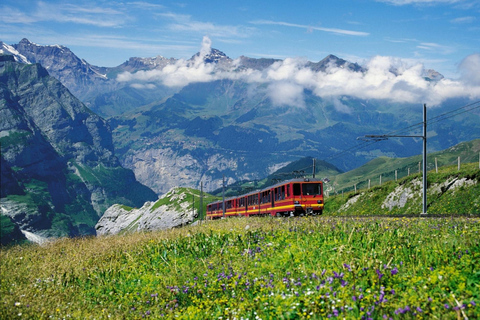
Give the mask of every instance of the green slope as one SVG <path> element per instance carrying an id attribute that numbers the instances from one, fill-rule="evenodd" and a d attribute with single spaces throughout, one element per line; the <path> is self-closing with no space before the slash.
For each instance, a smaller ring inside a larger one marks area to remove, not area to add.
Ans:
<path id="1" fill-rule="evenodd" d="M 420 214 L 422 210 L 422 175 L 417 173 L 395 181 L 389 181 L 379 186 L 375 186 L 368 189 L 364 189 L 326 197 L 324 214 L 329 215 L 403 215 Z M 438 171 L 432 170 L 427 173 L 427 214 L 447 214 L 451 215 L 480 214 L 480 171 L 478 162 L 461 165 L 460 171 L 456 165 L 440 167 Z"/>
<path id="2" fill-rule="evenodd" d="M 371 186 L 379 185 L 380 181 L 380 174 L 382 177 L 382 183 L 388 181 L 395 179 L 395 170 L 397 170 L 397 178 L 399 179 L 408 175 L 408 169 L 412 175 L 419 172 L 419 164 L 422 160 L 422 155 L 418 155 L 413 157 L 403 158 L 398 158 L 380 157 L 373 160 L 358 168 L 332 177 L 331 181 L 328 185 L 328 191 L 340 193 L 343 191 L 349 191 L 354 189 L 354 184 L 359 189 L 368 187 L 369 178 Z M 456 164 L 459 156 L 461 160 L 461 163 L 478 162 L 480 150 L 480 139 L 477 139 L 456 145 L 441 151 L 427 154 L 427 170 L 435 170 L 435 158 L 437 158 L 437 167 Z"/>

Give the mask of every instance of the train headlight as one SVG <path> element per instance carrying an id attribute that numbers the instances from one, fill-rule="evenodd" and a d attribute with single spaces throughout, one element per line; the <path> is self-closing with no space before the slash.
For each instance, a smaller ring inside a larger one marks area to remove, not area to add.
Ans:
<path id="1" fill-rule="evenodd" d="M 299 204 L 299 201 L 294 201 L 294 204 Z"/>
<path id="2" fill-rule="evenodd" d="M 321 200 L 317 200 L 318 205 L 319 204 L 322 204 L 324 202 Z"/>

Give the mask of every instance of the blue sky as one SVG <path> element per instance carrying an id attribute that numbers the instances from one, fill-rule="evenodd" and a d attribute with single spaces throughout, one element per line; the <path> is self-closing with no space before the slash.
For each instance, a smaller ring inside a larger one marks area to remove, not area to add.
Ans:
<path id="1" fill-rule="evenodd" d="M 242 55 L 256 58 L 265 57 L 283 58 L 292 57 L 302 57 L 314 62 L 322 59 L 330 53 L 350 61 L 362 63 L 375 56 L 388 56 L 421 63 L 427 68 L 432 68 L 451 78 L 457 77 L 457 67 L 466 56 L 480 52 L 480 0 L 383 0 L 287 1 L 215 1 L 101 1 L 55 1 L 3 0 L 0 6 L 0 40 L 8 44 L 18 43 L 24 37 L 40 45 L 58 44 L 65 45 L 80 57 L 97 66 L 116 66 L 132 57 L 148 57 L 160 55 L 167 57 L 188 58 L 200 50 L 203 36 L 207 36 L 215 47 L 234 59 Z"/>

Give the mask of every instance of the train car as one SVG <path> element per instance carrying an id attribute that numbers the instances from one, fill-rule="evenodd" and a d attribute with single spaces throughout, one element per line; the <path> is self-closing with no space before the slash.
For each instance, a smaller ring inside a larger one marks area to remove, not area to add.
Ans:
<path id="1" fill-rule="evenodd" d="M 322 214 L 324 206 L 323 187 L 323 182 L 318 179 L 292 179 L 294 180 L 285 181 L 264 189 L 236 197 L 230 198 L 225 200 L 226 211 L 225 216 L 241 215 L 244 216 L 263 215 L 280 216 L 290 216 L 313 215 Z M 213 219 L 223 217 L 223 201 L 217 201 L 207 205 L 207 218 Z"/>

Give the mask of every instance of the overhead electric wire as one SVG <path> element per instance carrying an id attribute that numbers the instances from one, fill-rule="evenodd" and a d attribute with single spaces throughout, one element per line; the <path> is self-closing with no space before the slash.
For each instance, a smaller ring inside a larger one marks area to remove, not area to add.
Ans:
<path id="1" fill-rule="evenodd" d="M 477 101 L 444 113 L 429 119 L 427 119 L 427 124 L 431 125 L 436 123 L 450 118 L 464 113 L 469 112 L 475 109 L 480 108 L 480 101 Z M 362 143 L 351 147 L 326 158 L 326 160 L 330 160 L 335 159 L 344 155 L 345 154 L 365 148 L 371 145 L 380 142 L 378 141 L 366 141 Z M 387 136 L 399 135 L 407 132 L 412 130 L 417 126 L 419 130 L 423 124 L 423 122 L 419 122 L 410 126 L 387 133 L 379 136 Z"/>

